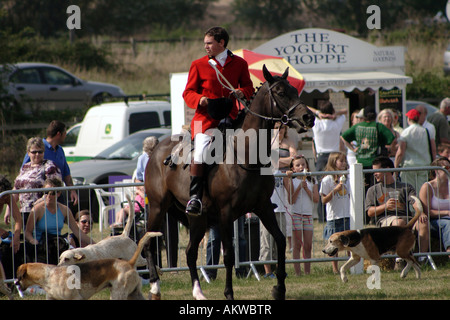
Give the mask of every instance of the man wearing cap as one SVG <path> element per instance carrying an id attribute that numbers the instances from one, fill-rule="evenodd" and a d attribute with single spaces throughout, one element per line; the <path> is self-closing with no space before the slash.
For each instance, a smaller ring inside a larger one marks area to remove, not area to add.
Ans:
<path id="1" fill-rule="evenodd" d="M 412 167 L 429 166 L 432 161 L 430 139 L 426 129 L 419 124 L 420 113 L 415 108 L 406 113 L 406 115 L 409 126 L 403 130 L 398 140 L 398 149 L 395 158 L 395 168 L 402 167 Z M 403 182 L 411 184 L 416 190 L 420 190 L 422 184 L 428 180 L 428 171 L 402 171 L 400 175 Z"/>
<path id="2" fill-rule="evenodd" d="M 254 91 L 253 84 L 251 80 L 247 62 L 242 58 L 233 54 L 227 47 L 229 36 L 226 30 L 220 27 L 212 27 L 204 35 L 204 47 L 207 55 L 192 62 L 189 72 L 187 84 L 183 96 L 187 106 L 195 110 L 191 125 L 191 134 L 194 141 L 194 153 L 190 168 L 191 181 L 190 188 L 190 199 L 186 208 L 186 213 L 193 215 L 201 215 L 201 201 L 203 193 L 203 157 L 204 151 L 211 141 L 211 137 L 206 130 L 216 128 L 221 120 L 227 117 L 236 118 L 238 111 L 236 100 L 231 91 L 220 83 L 215 70 L 209 63 L 210 58 L 216 62 L 217 68 L 234 88 L 239 98 L 250 98 Z"/>
<path id="3" fill-rule="evenodd" d="M 376 122 L 376 113 L 374 108 L 368 106 L 361 110 L 357 117 L 363 118 L 363 121 L 352 126 L 342 134 L 342 138 L 349 143 L 355 140 L 357 144 L 356 151 L 356 156 L 357 162 L 362 164 L 364 169 L 372 169 L 372 162 L 379 154 L 379 150 L 382 146 L 389 145 L 394 141 L 395 137 L 389 129 L 382 124 Z M 373 180 L 372 178 L 373 174 L 365 174 L 365 182 L 367 187 L 373 185 Z"/>
<path id="4" fill-rule="evenodd" d="M 419 105 L 415 108 L 420 114 L 420 115 L 418 123 L 428 131 L 429 137 L 431 144 L 430 143 L 431 148 L 432 162 L 436 157 L 436 152 L 437 148 L 435 140 L 436 140 L 436 131 L 434 125 L 427 121 L 427 116 L 428 112 L 426 107 L 423 105 Z"/>

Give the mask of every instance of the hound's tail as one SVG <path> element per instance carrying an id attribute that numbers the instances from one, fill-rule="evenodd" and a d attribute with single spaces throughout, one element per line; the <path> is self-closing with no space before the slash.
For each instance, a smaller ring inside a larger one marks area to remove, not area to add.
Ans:
<path id="1" fill-rule="evenodd" d="M 126 196 L 129 206 L 129 213 L 128 217 L 127 222 L 123 231 L 122 234 L 124 237 L 128 237 L 130 233 L 133 223 L 135 216 L 134 204 L 129 194 L 126 194 Z"/>
<path id="2" fill-rule="evenodd" d="M 128 261 L 130 265 L 135 266 L 136 262 L 139 257 L 144 246 L 150 238 L 159 236 L 163 236 L 161 232 L 147 232 L 141 239 L 138 244 L 137 248 L 132 258 Z"/>
<path id="3" fill-rule="evenodd" d="M 411 198 L 413 198 L 418 209 L 416 212 L 415 216 L 410 220 L 406 226 L 406 228 L 412 228 L 418 219 L 419 217 L 423 212 L 423 207 L 421 201 L 415 196 L 411 196 Z"/>

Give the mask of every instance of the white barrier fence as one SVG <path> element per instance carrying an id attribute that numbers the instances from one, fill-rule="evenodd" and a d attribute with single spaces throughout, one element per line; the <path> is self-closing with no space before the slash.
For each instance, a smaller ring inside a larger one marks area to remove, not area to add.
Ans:
<path id="1" fill-rule="evenodd" d="M 98 221 L 98 228 L 95 224 L 89 235 L 96 242 L 111 234 L 110 223 L 114 222 L 114 216 L 122 207 L 128 192 L 134 199 L 135 189 L 143 183 L 118 183 L 103 185 L 87 185 L 45 189 L 45 191 L 61 191 L 67 200 L 72 189 L 77 191 L 79 198 L 79 205 L 73 206 L 66 200 L 62 202 L 71 208 L 73 214 L 83 209 L 88 209 L 94 219 Z M 234 230 L 235 257 L 236 256 L 235 268 L 244 269 L 245 276 L 254 275 L 260 280 L 258 269 L 262 264 L 276 264 L 276 260 L 259 261 L 259 219 L 249 213 L 243 219 L 235 221 Z M 166 216 L 163 233 L 165 238 L 158 240 L 159 253 L 158 262 L 162 271 L 183 271 L 188 270 L 183 252 L 187 245 L 188 236 L 183 227 Z M 364 174 L 374 172 L 376 170 L 363 170 L 361 165 L 355 164 L 347 171 L 297 173 L 292 176 L 312 176 L 319 177 L 331 174 L 348 174 L 351 186 L 350 229 L 361 229 L 368 225 L 364 218 L 364 202 L 365 197 Z M 26 243 L 22 238 L 20 252 L 14 255 L 12 249 L 8 244 L 8 239 L 4 239 L 1 250 L 2 262 L 9 282 L 15 278 L 15 271 L 21 263 L 37 261 L 48 263 L 52 260 L 47 254 L 44 258 L 38 257 L 40 248 Z M 348 260 L 348 256 L 328 258 L 322 252 L 324 241 L 320 233 L 324 227 L 324 222 L 320 222 L 320 217 L 315 217 L 313 246 L 311 258 L 305 259 L 292 259 L 288 251 L 287 263 L 327 262 Z M 419 256 L 426 256 L 432 267 L 437 268 L 432 257 L 450 255 L 443 246 L 440 238 L 436 239 L 430 236 L 430 244 L 427 249 L 414 255 Z M 200 250 L 198 267 L 207 281 L 209 281 L 209 270 L 223 268 L 224 264 L 207 264 L 206 259 L 207 252 L 206 248 L 207 236 Z M 387 172 L 444 170 L 450 178 L 449 171 L 439 167 L 423 167 L 403 169 L 381 169 L 376 172 Z M 141 214 L 142 221 L 134 224 L 132 233 L 134 237 L 145 231 L 147 207 Z M 0 194 L 0 198 L 8 195 L 22 193 L 43 192 L 43 189 L 30 189 L 26 190 L 9 190 Z M 437 250 L 430 250 L 432 238 L 439 243 Z M 352 270 L 356 273 L 363 273 L 363 265 L 361 263 Z M 56 237 L 56 251 L 60 250 L 60 238 L 65 239 L 62 235 Z M 65 224 L 62 234 L 70 231 Z M 146 274 L 148 270 L 142 269 L 139 273 Z M 387 255 L 383 257 L 392 258 L 396 255 Z M 282 177 L 286 174 L 277 174 L 276 177 Z M 13 230 L 12 221 L 9 229 Z"/>

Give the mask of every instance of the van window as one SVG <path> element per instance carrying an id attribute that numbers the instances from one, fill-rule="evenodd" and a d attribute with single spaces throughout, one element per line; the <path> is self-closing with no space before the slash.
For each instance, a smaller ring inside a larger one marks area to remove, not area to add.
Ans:
<path id="1" fill-rule="evenodd" d="M 73 146 L 73 148 L 76 144 L 81 127 L 81 125 L 79 125 L 74 127 L 69 131 L 68 131 L 65 139 L 63 144 L 61 145 L 64 147 Z"/>
<path id="2" fill-rule="evenodd" d="M 164 125 L 167 126 L 171 126 L 171 111 L 164 111 L 163 113 L 164 121 Z"/>
<path id="3" fill-rule="evenodd" d="M 130 115 L 129 124 L 129 134 L 142 130 L 147 129 L 153 128 L 161 126 L 159 116 L 157 112 L 143 112 L 141 113 L 134 113 Z"/>

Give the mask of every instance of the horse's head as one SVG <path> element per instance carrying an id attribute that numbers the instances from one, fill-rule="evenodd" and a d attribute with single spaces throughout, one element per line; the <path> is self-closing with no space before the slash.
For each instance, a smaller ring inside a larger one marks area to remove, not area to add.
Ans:
<path id="1" fill-rule="evenodd" d="M 293 128 L 299 133 L 305 132 L 309 129 L 314 126 L 315 116 L 299 98 L 298 90 L 289 83 L 287 79 L 289 68 L 287 68 L 282 76 L 272 76 L 270 72 L 267 69 L 265 65 L 263 65 L 263 71 L 264 77 L 267 81 L 266 84 L 268 88 L 271 104 L 270 116 L 273 118 L 279 118 L 284 123 L 290 127 Z"/>

